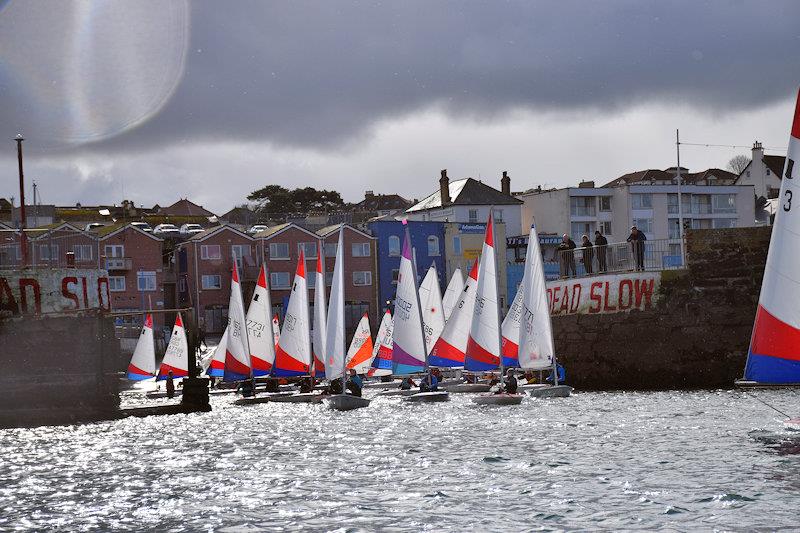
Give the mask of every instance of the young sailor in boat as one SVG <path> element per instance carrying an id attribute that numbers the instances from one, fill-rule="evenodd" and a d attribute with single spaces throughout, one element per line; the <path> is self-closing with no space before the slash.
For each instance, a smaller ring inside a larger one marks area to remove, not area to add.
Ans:
<path id="1" fill-rule="evenodd" d="M 168 398 L 173 398 L 175 393 L 175 385 L 173 379 L 174 375 L 172 370 L 169 370 L 166 382 L 166 390 Z"/>
<path id="2" fill-rule="evenodd" d="M 352 367 L 349 371 L 350 376 L 348 381 L 347 388 L 351 393 L 352 395 L 356 396 L 361 397 L 362 393 L 363 381 L 361 377 L 357 375 L 356 370 Z"/>
<path id="3" fill-rule="evenodd" d="M 413 387 L 416 387 L 416 384 L 410 376 L 405 378 L 404 378 L 399 386 L 400 390 L 409 390 Z"/>
<path id="4" fill-rule="evenodd" d="M 518 383 L 516 378 L 514 374 L 514 370 L 511 368 L 507 368 L 507 374 L 504 385 L 504 389 L 499 389 L 498 393 L 499 392 L 504 392 L 508 394 L 517 394 L 518 387 Z"/>
<path id="5" fill-rule="evenodd" d="M 309 378 L 304 378 L 300 380 L 300 387 L 299 389 L 300 393 L 309 393 L 313 391 L 314 387 L 314 382 L 312 377 L 307 377 Z"/>
<path id="6" fill-rule="evenodd" d="M 431 369 L 420 382 L 420 392 L 434 392 L 438 390 L 438 380 Z"/>

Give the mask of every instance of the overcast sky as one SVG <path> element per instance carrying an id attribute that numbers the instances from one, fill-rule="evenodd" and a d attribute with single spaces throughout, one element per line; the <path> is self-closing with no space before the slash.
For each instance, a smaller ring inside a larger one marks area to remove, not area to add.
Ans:
<path id="1" fill-rule="evenodd" d="M 117 203 L 125 198 L 150 206 L 188 197 L 219 214 L 242 202 L 250 191 L 270 183 L 338 189 L 348 201 L 359 201 L 365 190 L 421 198 L 436 188 L 440 168 L 447 168 L 451 178 L 478 177 L 498 187 L 501 171 L 509 170 L 513 189 L 575 185 L 582 178 L 603 183 L 630 171 L 675 165 L 675 128 L 686 142 L 747 145 L 759 139 L 776 154 L 785 149 L 800 72 L 800 2 L 642 2 L 512 2 L 412 2 L 247 2 L 133 0 L 110 2 L 0 1 L 0 140 L 0 197 L 19 197 L 13 135 L 25 133 L 26 176 L 39 184 L 43 203 Z M 731 157 L 750 148 L 711 148 L 684 146 L 681 163 L 693 170 L 724 166 Z"/>

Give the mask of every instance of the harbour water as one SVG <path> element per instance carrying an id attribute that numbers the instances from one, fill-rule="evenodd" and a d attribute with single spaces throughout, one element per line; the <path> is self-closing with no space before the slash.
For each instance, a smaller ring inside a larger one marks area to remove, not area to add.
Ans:
<path id="1" fill-rule="evenodd" d="M 348 413 L 330 412 L 320 405 L 270 404 L 242 407 L 232 405 L 233 396 L 214 396 L 212 413 L 133 419 L 77 426 L 1 430 L 0 439 L 0 530 L 65 530 L 274 531 L 286 529 L 357 531 L 388 530 L 512 531 L 590 529 L 749 530 L 799 527 L 800 437 L 783 430 L 778 415 L 740 391 L 640 393 L 577 393 L 569 399 L 525 400 L 520 407 L 498 408 L 472 406 L 469 395 L 454 395 L 448 404 L 404 405 L 397 399 L 378 399 L 368 408 Z M 759 397 L 791 413 L 800 413 L 800 395 L 792 391 L 758 392 Z"/>

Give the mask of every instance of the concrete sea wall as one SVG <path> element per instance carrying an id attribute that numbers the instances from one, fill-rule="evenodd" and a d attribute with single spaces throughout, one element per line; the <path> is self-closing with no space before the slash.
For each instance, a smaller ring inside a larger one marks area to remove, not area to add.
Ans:
<path id="1" fill-rule="evenodd" d="M 623 312 L 601 313 L 580 312 L 572 314 L 558 314 L 558 304 L 553 310 L 553 324 L 557 354 L 566 367 L 568 383 L 581 390 L 625 389 L 644 390 L 730 387 L 743 372 L 769 244 L 771 227 L 689 231 L 687 235 L 687 269 L 662 272 L 651 306 L 633 306 Z M 599 283 L 613 276 L 599 276 L 591 279 Z"/>

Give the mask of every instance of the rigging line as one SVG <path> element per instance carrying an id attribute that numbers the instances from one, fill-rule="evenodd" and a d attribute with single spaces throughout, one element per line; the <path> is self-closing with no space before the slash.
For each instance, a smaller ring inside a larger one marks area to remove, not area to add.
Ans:
<path id="1" fill-rule="evenodd" d="M 686 142 L 682 141 L 678 144 L 687 146 L 710 147 L 735 148 L 742 148 L 747 149 L 753 147 L 750 145 L 742 145 L 722 144 L 704 143 L 700 143 Z M 786 150 L 789 148 L 787 147 L 763 146 L 764 149 L 773 150 Z"/>
<path id="2" fill-rule="evenodd" d="M 791 416 L 771 405 L 765 401 L 759 398 L 755 395 L 746 390 L 742 389 L 742 392 L 754 399 L 758 401 L 777 412 L 784 416 L 788 419 L 792 417 Z"/>

